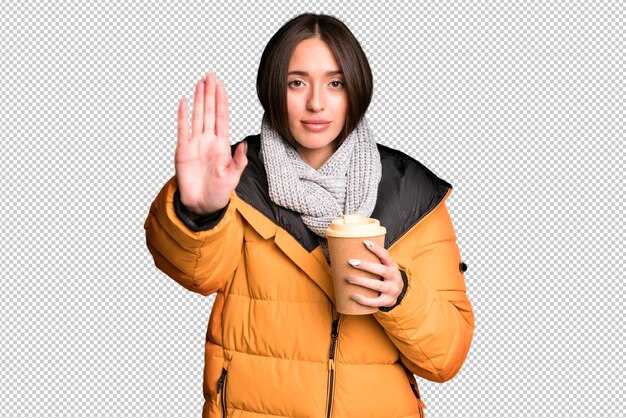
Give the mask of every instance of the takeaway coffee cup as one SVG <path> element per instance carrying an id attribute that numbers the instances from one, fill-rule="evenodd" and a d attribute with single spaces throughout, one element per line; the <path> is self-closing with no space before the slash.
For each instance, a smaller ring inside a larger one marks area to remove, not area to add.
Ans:
<path id="1" fill-rule="evenodd" d="M 354 275 L 381 280 L 380 276 L 368 272 L 351 266 L 347 261 L 351 259 L 358 259 L 380 263 L 380 259 L 364 245 L 364 240 L 369 240 L 380 246 L 384 246 L 385 228 L 381 226 L 378 220 L 371 218 L 364 218 L 359 215 L 345 215 L 332 221 L 330 228 L 326 230 L 331 264 L 331 273 L 333 280 L 336 306 L 338 312 L 346 314 L 359 315 L 372 313 L 378 311 L 378 307 L 371 307 L 360 304 L 350 298 L 350 294 L 358 294 L 368 297 L 379 297 L 379 292 L 359 285 L 348 283 L 347 276 Z"/>

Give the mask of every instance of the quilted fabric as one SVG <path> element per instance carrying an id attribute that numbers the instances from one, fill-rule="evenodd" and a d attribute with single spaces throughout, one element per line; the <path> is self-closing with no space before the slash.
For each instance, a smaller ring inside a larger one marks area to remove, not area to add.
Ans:
<path id="1" fill-rule="evenodd" d="M 403 155 L 384 153 L 380 158 L 387 158 L 381 183 L 398 184 L 397 193 L 412 194 L 396 200 L 406 202 L 397 217 L 383 216 L 385 224 L 391 227 L 395 219 L 403 225 L 387 249 L 409 282 L 401 302 L 391 310 L 356 316 L 338 314 L 335 309 L 330 269 L 320 247 L 314 248 L 295 232 L 300 230 L 264 199 L 262 172 L 255 172 L 257 143 L 252 142 L 248 150 L 249 166 L 225 210 L 211 228 L 193 231 L 176 213 L 173 200 L 177 187 L 175 175 L 166 183 L 152 204 L 144 225 L 147 245 L 157 267 L 188 290 L 205 295 L 217 293 L 206 333 L 203 417 L 235 416 L 240 417 L 422 417 L 424 405 L 414 375 L 433 381 L 445 382 L 458 373 L 468 353 L 474 330 L 474 316 L 466 291 L 460 256 L 452 223 L 444 202 L 452 190 L 448 188 L 439 200 L 423 195 L 434 194 L 435 187 L 424 187 L 433 181 L 432 174 L 421 176 L 431 182 L 418 181 L 418 163 Z M 433 203 L 403 219 L 402 213 L 410 213 L 418 198 Z M 386 206 L 393 206 L 394 198 L 387 195 Z"/>

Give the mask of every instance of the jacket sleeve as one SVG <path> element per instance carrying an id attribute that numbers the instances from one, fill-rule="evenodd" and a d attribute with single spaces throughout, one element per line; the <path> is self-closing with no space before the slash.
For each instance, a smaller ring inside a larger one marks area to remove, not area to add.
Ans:
<path id="1" fill-rule="evenodd" d="M 444 200 L 409 232 L 403 245 L 396 254 L 392 254 L 401 271 L 406 274 L 408 285 L 401 302 L 388 311 L 378 311 L 373 314 L 399 351 L 402 363 L 413 373 L 430 381 L 443 382 L 449 380 L 457 374 L 465 360 L 473 337 L 474 327 L 474 316 L 471 304 L 467 296 L 464 278 L 465 265 L 461 260 L 452 223 Z"/>
<path id="2" fill-rule="evenodd" d="M 243 243 L 243 226 L 241 217 L 236 208 L 236 196 L 234 191 L 227 208 L 204 219 L 194 220 L 203 224 L 194 229 L 194 222 L 182 216 L 180 207 L 175 207 L 175 195 L 177 191 L 176 176 L 173 176 L 161 190 L 151 205 L 148 216 L 144 223 L 147 246 L 154 260 L 156 267 L 188 290 L 207 296 L 223 289 L 233 276 L 241 258 Z"/>

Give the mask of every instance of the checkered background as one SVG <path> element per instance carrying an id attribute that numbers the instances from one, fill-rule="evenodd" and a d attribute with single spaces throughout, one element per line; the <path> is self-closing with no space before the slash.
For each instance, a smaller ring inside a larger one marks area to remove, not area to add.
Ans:
<path id="1" fill-rule="evenodd" d="M 455 378 L 441 385 L 419 379 L 429 417 L 618 417 L 624 414 L 624 186 L 625 8 L 620 1 L 574 2 L 388 2 L 382 3 L 302 2 L 256 4 L 241 2 L 79 2 L 2 2 L 0 17 L 2 233 L 0 306 L 1 330 L 0 417 L 200 417 L 202 402 L 203 341 L 213 298 L 190 293 L 156 269 L 145 244 L 143 224 L 153 199 L 174 171 L 177 103 L 185 95 L 191 103 L 195 83 L 211 68 L 225 83 L 230 101 L 232 141 L 260 132 L 262 109 L 255 94 L 255 77 L 261 54 L 271 35 L 288 19 L 304 11 L 331 13 L 344 21 L 362 43 L 374 73 L 375 93 L 367 115 L 378 141 L 412 155 L 455 187 L 448 202 L 463 259 L 469 266 L 465 279 L 476 316 L 476 332 L 466 363 Z"/>

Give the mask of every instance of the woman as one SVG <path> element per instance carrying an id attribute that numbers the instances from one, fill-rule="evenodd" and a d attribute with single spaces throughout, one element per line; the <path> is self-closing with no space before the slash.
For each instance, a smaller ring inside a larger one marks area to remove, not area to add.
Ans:
<path id="1" fill-rule="evenodd" d="M 190 134 L 186 99 L 181 99 L 178 111 L 178 138 L 175 156 L 175 173 L 153 202 L 145 224 L 147 244 L 157 267 L 187 289 L 205 295 L 217 293 L 206 333 L 203 417 L 235 416 L 330 417 L 422 417 L 424 407 L 414 375 L 442 383 L 456 375 L 467 356 L 474 329 L 473 311 L 467 296 L 454 230 L 445 203 L 452 187 L 407 155 L 376 143 L 364 117 L 372 95 L 372 74 L 364 52 L 348 28 L 333 16 L 304 14 L 287 22 L 271 39 L 262 55 L 257 80 L 257 93 L 265 111 L 259 135 L 250 136 L 231 147 L 226 89 L 211 72 L 196 85 Z M 369 315 L 343 315 L 336 312 L 324 229 L 344 212 L 378 219 L 387 230 L 384 247 L 364 242 L 381 263 L 355 262 L 357 268 L 379 275 L 382 281 L 353 276 L 353 283 L 381 292 L 375 299 L 353 294 L 354 301 L 379 310 Z"/>

